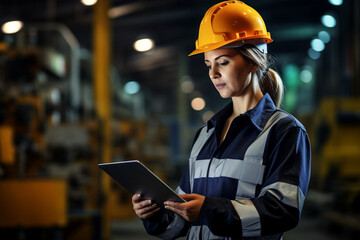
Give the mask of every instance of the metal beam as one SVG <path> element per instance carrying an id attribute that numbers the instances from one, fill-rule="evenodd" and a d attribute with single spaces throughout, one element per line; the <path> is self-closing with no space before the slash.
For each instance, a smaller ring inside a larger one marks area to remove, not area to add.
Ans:
<path id="1" fill-rule="evenodd" d="M 99 0 L 94 7 L 93 40 L 94 44 L 93 48 L 94 55 L 93 59 L 94 81 L 94 89 L 96 104 L 96 109 L 99 126 L 100 139 L 99 156 L 100 157 L 99 162 L 110 162 L 112 158 L 111 143 L 111 102 L 110 73 L 109 72 L 111 47 L 110 40 L 110 22 L 108 16 L 109 0 Z M 110 239 L 110 210 L 109 212 L 110 205 L 109 201 L 105 201 L 104 206 L 102 206 L 102 233 L 103 239 Z M 100 179 L 100 186 L 101 190 L 105 196 L 108 196 L 110 189 L 110 181 L 109 177 L 103 175 Z"/>

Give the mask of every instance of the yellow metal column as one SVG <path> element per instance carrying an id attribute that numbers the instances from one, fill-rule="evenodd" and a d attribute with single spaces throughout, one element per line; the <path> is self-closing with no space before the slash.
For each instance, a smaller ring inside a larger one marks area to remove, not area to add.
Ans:
<path id="1" fill-rule="evenodd" d="M 101 162 L 110 162 L 112 157 L 111 146 L 111 97 L 110 76 L 109 72 L 111 47 L 110 40 L 110 21 L 108 17 L 109 0 L 99 0 L 94 8 L 94 34 L 93 38 L 94 50 L 93 62 L 94 76 L 94 90 L 96 103 L 95 103 L 101 136 L 100 148 L 101 158 Z M 105 202 L 102 209 L 102 231 L 103 239 L 110 239 L 110 214 L 109 203 L 106 198 L 110 191 L 110 179 L 102 173 L 102 185 L 100 186 L 105 196 Z"/>

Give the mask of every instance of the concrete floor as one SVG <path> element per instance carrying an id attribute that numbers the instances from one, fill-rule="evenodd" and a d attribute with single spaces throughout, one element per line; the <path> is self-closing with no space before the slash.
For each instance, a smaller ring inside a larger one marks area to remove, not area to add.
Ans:
<path id="1" fill-rule="evenodd" d="M 346 238 L 340 237 L 329 232 L 329 231 L 326 226 L 322 225 L 319 219 L 310 218 L 304 217 L 296 228 L 290 231 L 285 233 L 283 239 L 286 240 L 341 240 L 347 240 Z"/>
<path id="2" fill-rule="evenodd" d="M 136 218 L 136 219 L 125 221 L 121 221 L 113 222 L 111 228 L 112 235 L 111 240 L 145 240 L 158 239 L 148 235 L 143 227 L 142 222 L 141 220 Z"/>
<path id="3" fill-rule="evenodd" d="M 350 240 L 351 238 L 338 234 L 330 233 L 328 227 L 322 223 L 320 219 L 307 217 L 303 217 L 298 227 L 284 234 L 284 240 Z M 146 234 L 141 221 L 137 219 L 126 221 L 120 221 L 112 223 L 112 236 L 111 240 L 152 240 L 157 239 Z"/>

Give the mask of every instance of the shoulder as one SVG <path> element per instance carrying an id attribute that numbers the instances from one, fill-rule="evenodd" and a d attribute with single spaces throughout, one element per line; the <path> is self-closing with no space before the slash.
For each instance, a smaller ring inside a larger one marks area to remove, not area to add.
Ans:
<path id="1" fill-rule="evenodd" d="M 194 146 L 194 144 L 200 136 L 201 134 L 208 131 L 208 126 L 209 125 L 205 124 L 203 125 L 197 130 L 194 138 L 192 146 L 193 144 Z"/>
<path id="2" fill-rule="evenodd" d="M 195 139 L 196 137 L 197 139 L 202 132 L 207 132 L 209 128 L 207 124 L 205 124 L 201 126 L 197 131 L 195 135 Z"/>
<path id="3" fill-rule="evenodd" d="M 307 133 L 306 129 L 304 126 L 296 117 L 289 113 L 283 110 L 278 109 L 280 110 L 276 111 L 282 115 L 282 118 L 273 126 L 272 131 L 275 131 L 283 134 L 289 131 L 300 131 L 306 133 Z"/>
<path id="4" fill-rule="evenodd" d="M 275 124 L 274 124 L 269 133 L 267 140 L 267 151 L 280 151 L 284 153 L 290 154 L 291 151 L 295 152 L 299 151 L 306 152 L 310 152 L 310 140 L 307 132 L 303 124 L 295 117 L 293 115 L 286 112 L 282 111 L 284 113 L 281 119 Z"/>

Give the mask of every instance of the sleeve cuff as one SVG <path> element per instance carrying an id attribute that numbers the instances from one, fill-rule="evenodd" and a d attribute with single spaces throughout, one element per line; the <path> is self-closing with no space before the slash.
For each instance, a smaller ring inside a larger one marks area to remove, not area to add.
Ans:
<path id="1" fill-rule="evenodd" d="M 200 224 L 207 225 L 213 234 L 221 236 L 240 237 L 242 236 L 241 225 L 241 221 L 234 208 L 230 200 L 223 198 L 214 198 L 206 197 L 200 212 Z"/>

